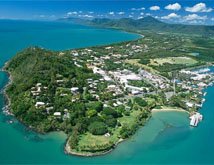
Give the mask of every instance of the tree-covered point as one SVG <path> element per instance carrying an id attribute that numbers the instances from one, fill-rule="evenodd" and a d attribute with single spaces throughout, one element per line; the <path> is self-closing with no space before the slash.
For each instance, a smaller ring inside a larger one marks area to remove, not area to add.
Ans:
<path id="1" fill-rule="evenodd" d="M 5 68 L 11 76 L 12 80 L 6 91 L 7 94 L 11 102 L 11 110 L 18 119 L 31 128 L 40 132 L 44 133 L 52 131 L 63 131 L 69 135 L 68 143 L 73 150 L 89 150 L 95 152 L 100 149 L 100 145 L 91 148 L 90 144 L 83 146 L 79 143 L 86 134 L 95 137 L 100 137 L 111 136 L 110 140 L 106 144 L 107 148 L 112 147 L 121 138 L 126 138 L 130 136 L 136 131 L 138 123 L 145 121 L 149 113 L 148 108 L 143 111 L 142 109 L 148 105 L 145 100 L 136 98 L 134 101 L 128 100 L 126 105 L 121 104 L 117 106 L 114 106 L 117 101 L 110 99 L 114 98 L 111 93 L 107 93 L 106 89 L 109 84 L 96 74 L 86 65 L 86 61 L 85 57 L 74 58 L 69 51 L 59 52 L 55 52 L 36 47 L 31 47 L 20 52 L 6 64 Z M 90 86 L 91 84 L 93 88 L 96 83 L 96 90 L 95 92 L 100 94 L 100 98 L 97 99 L 88 91 L 93 89 Z M 129 126 L 126 130 L 124 122 L 128 117 L 130 122 Z M 142 106 L 142 108 L 132 109 L 134 103 L 138 106 Z M 75 64 L 77 58 L 81 62 L 81 66 Z M 105 106 L 106 102 L 108 102 L 108 106 Z M 104 151 L 106 147 L 101 147 Z M 90 85 L 88 83 L 92 81 Z M 136 110 L 138 115 L 136 115 Z"/>

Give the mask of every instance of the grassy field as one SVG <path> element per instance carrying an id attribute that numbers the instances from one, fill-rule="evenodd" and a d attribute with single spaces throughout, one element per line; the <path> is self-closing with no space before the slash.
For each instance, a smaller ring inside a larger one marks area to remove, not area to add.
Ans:
<path id="1" fill-rule="evenodd" d="M 144 65 L 139 63 L 140 59 L 128 59 L 130 60 L 125 60 L 124 62 L 129 64 L 137 66 L 144 69 L 153 73 L 157 73 L 157 71 L 150 67 L 146 65 Z"/>
<path id="2" fill-rule="evenodd" d="M 130 116 L 124 116 L 121 118 L 119 118 L 119 123 L 120 121 L 121 125 L 129 125 L 130 126 L 136 123 L 136 120 L 139 115 L 140 115 L 141 111 L 137 110 L 139 111 L 132 111 L 130 114 Z"/>
<path id="3" fill-rule="evenodd" d="M 196 64 L 198 62 L 194 59 L 189 57 L 169 57 L 165 58 L 160 58 L 152 59 L 151 61 L 151 65 L 163 65 L 164 63 L 177 64 L 183 64 L 189 66 Z"/>
<path id="4" fill-rule="evenodd" d="M 87 133 L 85 134 L 80 137 L 79 146 L 80 148 L 80 146 L 89 145 L 94 146 L 107 144 L 111 141 L 111 137 L 106 137 L 103 135 L 99 136 L 95 135 L 92 135 L 91 133 Z"/>
<path id="5" fill-rule="evenodd" d="M 96 135 L 92 135 L 91 133 L 87 133 L 83 135 L 80 136 L 80 139 L 78 145 L 79 148 L 83 148 L 84 146 L 88 146 L 88 148 L 92 148 L 96 149 L 98 145 L 99 146 L 109 146 L 118 142 L 120 138 L 120 133 L 121 127 L 118 127 L 111 130 L 111 136 L 109 137 L 107 137 L 103 135 L 100 136 Z M 127 125 L 131 126 L 135 124 L 136 124 L 136 120 L 139 115 L 140 115 L 141 111 L 132 111 L 130 114 L 130 116 L 125 116 L 118 119 L 122 126 L 123 125 Z"/>

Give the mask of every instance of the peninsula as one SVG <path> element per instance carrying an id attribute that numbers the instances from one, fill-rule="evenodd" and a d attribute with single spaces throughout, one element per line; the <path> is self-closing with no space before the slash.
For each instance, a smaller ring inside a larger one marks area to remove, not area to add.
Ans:
<path id="1" fill-rule="evenodd" d="M 117 144 L 133 135 L 140 126 L 144 125 L 151 115 L 153 109 L 172 109 L 188 111 L 190 114 L 198 110 L 203 105 L 203 89 L 209 85 L 213 79 L 213 75 L 207 73 L 207 70 L 202 69 L 198 71 L 194 68 L 204 68 L 213 64 L 214 58 L 213 54 L 214 50 L 213 46 L 214 40 L 212 37 L 203 37 L 196 35 L 186 35 L 171 33 L 164 33 L 135 30 L 144 37 L 137 40 L 110 45 L 60 51 L 60 52 L 47 50 L 39 47 L 30 47 L 20 52 L 5 65 L 4 70 L 9 73 L 11 80 L 5 91 L 10 103 L 9 107 L 10 111 L 24 124 L 34 130 L 41 133 L 45 133 L 53 131 L 64 131 L 68 136 L 65 148 L 66 153 L 82 156 L 92 156 L 104 154 L 114 149 Z"/>

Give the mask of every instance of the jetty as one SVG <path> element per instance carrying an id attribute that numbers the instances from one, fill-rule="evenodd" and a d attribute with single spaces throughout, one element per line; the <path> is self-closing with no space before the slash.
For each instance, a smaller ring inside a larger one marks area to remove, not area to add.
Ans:
<path id="1" fill-rule="evenodd" d="M 203 117 L 204 116 L 197 112 L 191 116 L 190 117 L 190 126 L 196 127 L 201 120 L 202 122 Z"/>

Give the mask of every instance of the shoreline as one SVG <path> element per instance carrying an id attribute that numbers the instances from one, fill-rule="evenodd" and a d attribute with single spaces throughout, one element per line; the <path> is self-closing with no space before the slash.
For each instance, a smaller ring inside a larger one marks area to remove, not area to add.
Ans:
<path id="1" fill-rule="evenodd" d="M 189 112 L 185 110 L 180 108 L 170 107 L 164 107 L 161 109 L 152 109 L 151 113 L 152 111 L 152 113 L 159 112 L 184 112 L 190 114 Z"/>
<path id="2" fill-rule="evenodd" d="M 87 157 L 100 156 L 105 155 L 113 151 L 118 145 L 120 143 L 128 139 L 130 138 L 124 139 L 120 139 L 114 144 L 109 148 L 105 150 L 98 152 L 80 152 L 72 150 L 68 143 L 69 142 L 68 138 L 67 138 L 64 145 L 64 151 L 67 155 L 68 154 L 76 156 Z M 5 98 L 6 102 L 5 103 L 5 112 L 9 115 L 15 116 L 11 111 L 10 107 L 11 105 L 11 100 L 8 95 L 6 91 L 8 87 L 12 84 L 13 80 L 13 78 L 11 74 L 5 69 L 7 66 L 8 62 L 7 61 L 1 70 L 7 74 L 8 76 L 8 81 L 4 87 L 3 90 L 3 94 Z M 183 109 L 174 107 L 162 107 L 162 109 L 152 109 L 151 111 L 152 113 L 157 112 L 184 112 L 190 114 L 189 112 Z M 49 132 L 45 133 L 42 133 L 36 130 L 32 129 L 30 125 L 26 125 L 24 124 L 26 127 L 33 131 L 37 133 L 43 134 L 47 134 Z M 141 34 L 137 34 L 140 35 L 142 38 L 145 37 Z M 197 66 L 200 67 L 204 67 L 204 65 L 200 65 L 202 66 Z M 148 122 L 149 117 L 146 122 Z M 19 122 L 23 124 L 22 121 Z M 140 124 L 139 127 L 141 127 Z M 137 131 L 139 129 L 138 127 Z M 132 134 L 131 138 L 133 136 Z M 137 38 L 136 40 L 138 40 Z"/>
<path id="3" fill-rule="evenodd" d="M 8 95 L 6 91 L 8 87 L 12 84 L 13 79 L 12 76 L 5 68 L 7 66 L 8 62 L 7 61 L 3 67 L 2 67 L 1 71 L 6 73 L 8 77 L 8 81 L 4 87 L 3 86 L 2 93 L 4 98 L 5 104 L 4 109 L 6 110 L 4 110 L 7 115 L 15 116 L 14 115 L 10 110 L 11 102 L 11 100 Z"/>
<path id="4" fill-rule="evenodd" d="M 68 143 L 68 139 L 70 138 L 67 138 L 64 145 L 64 153 L 70 155 L 84 157 L 89 157 L 100 156 L 105 155 L 113 151 L 118 145 L 120 143 L 130 138 L 124 139 L 120 139 L 108 149 L 98 152 L 80 152 L 72 150 Z M 11 75 L 5 68 L 7 66 L 8 62 L 7 61 L 2 69 L 3 72 L 7 73 L 8 77 L 8 81 L 4 88 L 3 89 L 3 94 L 5 98 L 6 102 L 5 104 L 6 112 L 9 116 L 10 115 L 14 116 L 12 112 L 10 110 L 11 101 L 9 97 L 6 92 L 6 88 L 7 89 L 9 85 L 11 85 L 13 81 L 13 77 Z M 162 109 L 152 109 L 151 111 L 152 113 L 159 112 L 184 112 L 190 114 L 189 112 L 183 109 L 174 107 L 164 107 L 163 105 Z M 38 131 L 31 128 L 32 127 L 24 124 L 26 127 L 35 132 L 44 135 L 48 133 L 42 133 Z M 23 124 L 22 121 L 18 120 L 19 122 Z M 147 121 L 145 122 L 148 122 L 148 118 Z"/>
<path id="5" fill-rule="evenodd" d="M 84 157 L 89 157 L 100 156 L 105 155 L 111 152 L 122 142 L 126 140 L 127 139 L 123 139 L 121 138 L 108 150 L 106 150 L 98 152 L 91 153 L 89 152 L 80 152 L 72 151 L 72 150 L 68 143 L 68 139 L 67 139 L 65 144 L 64 146 L 64 150 L 65 154 L 77 156 Z"/>

